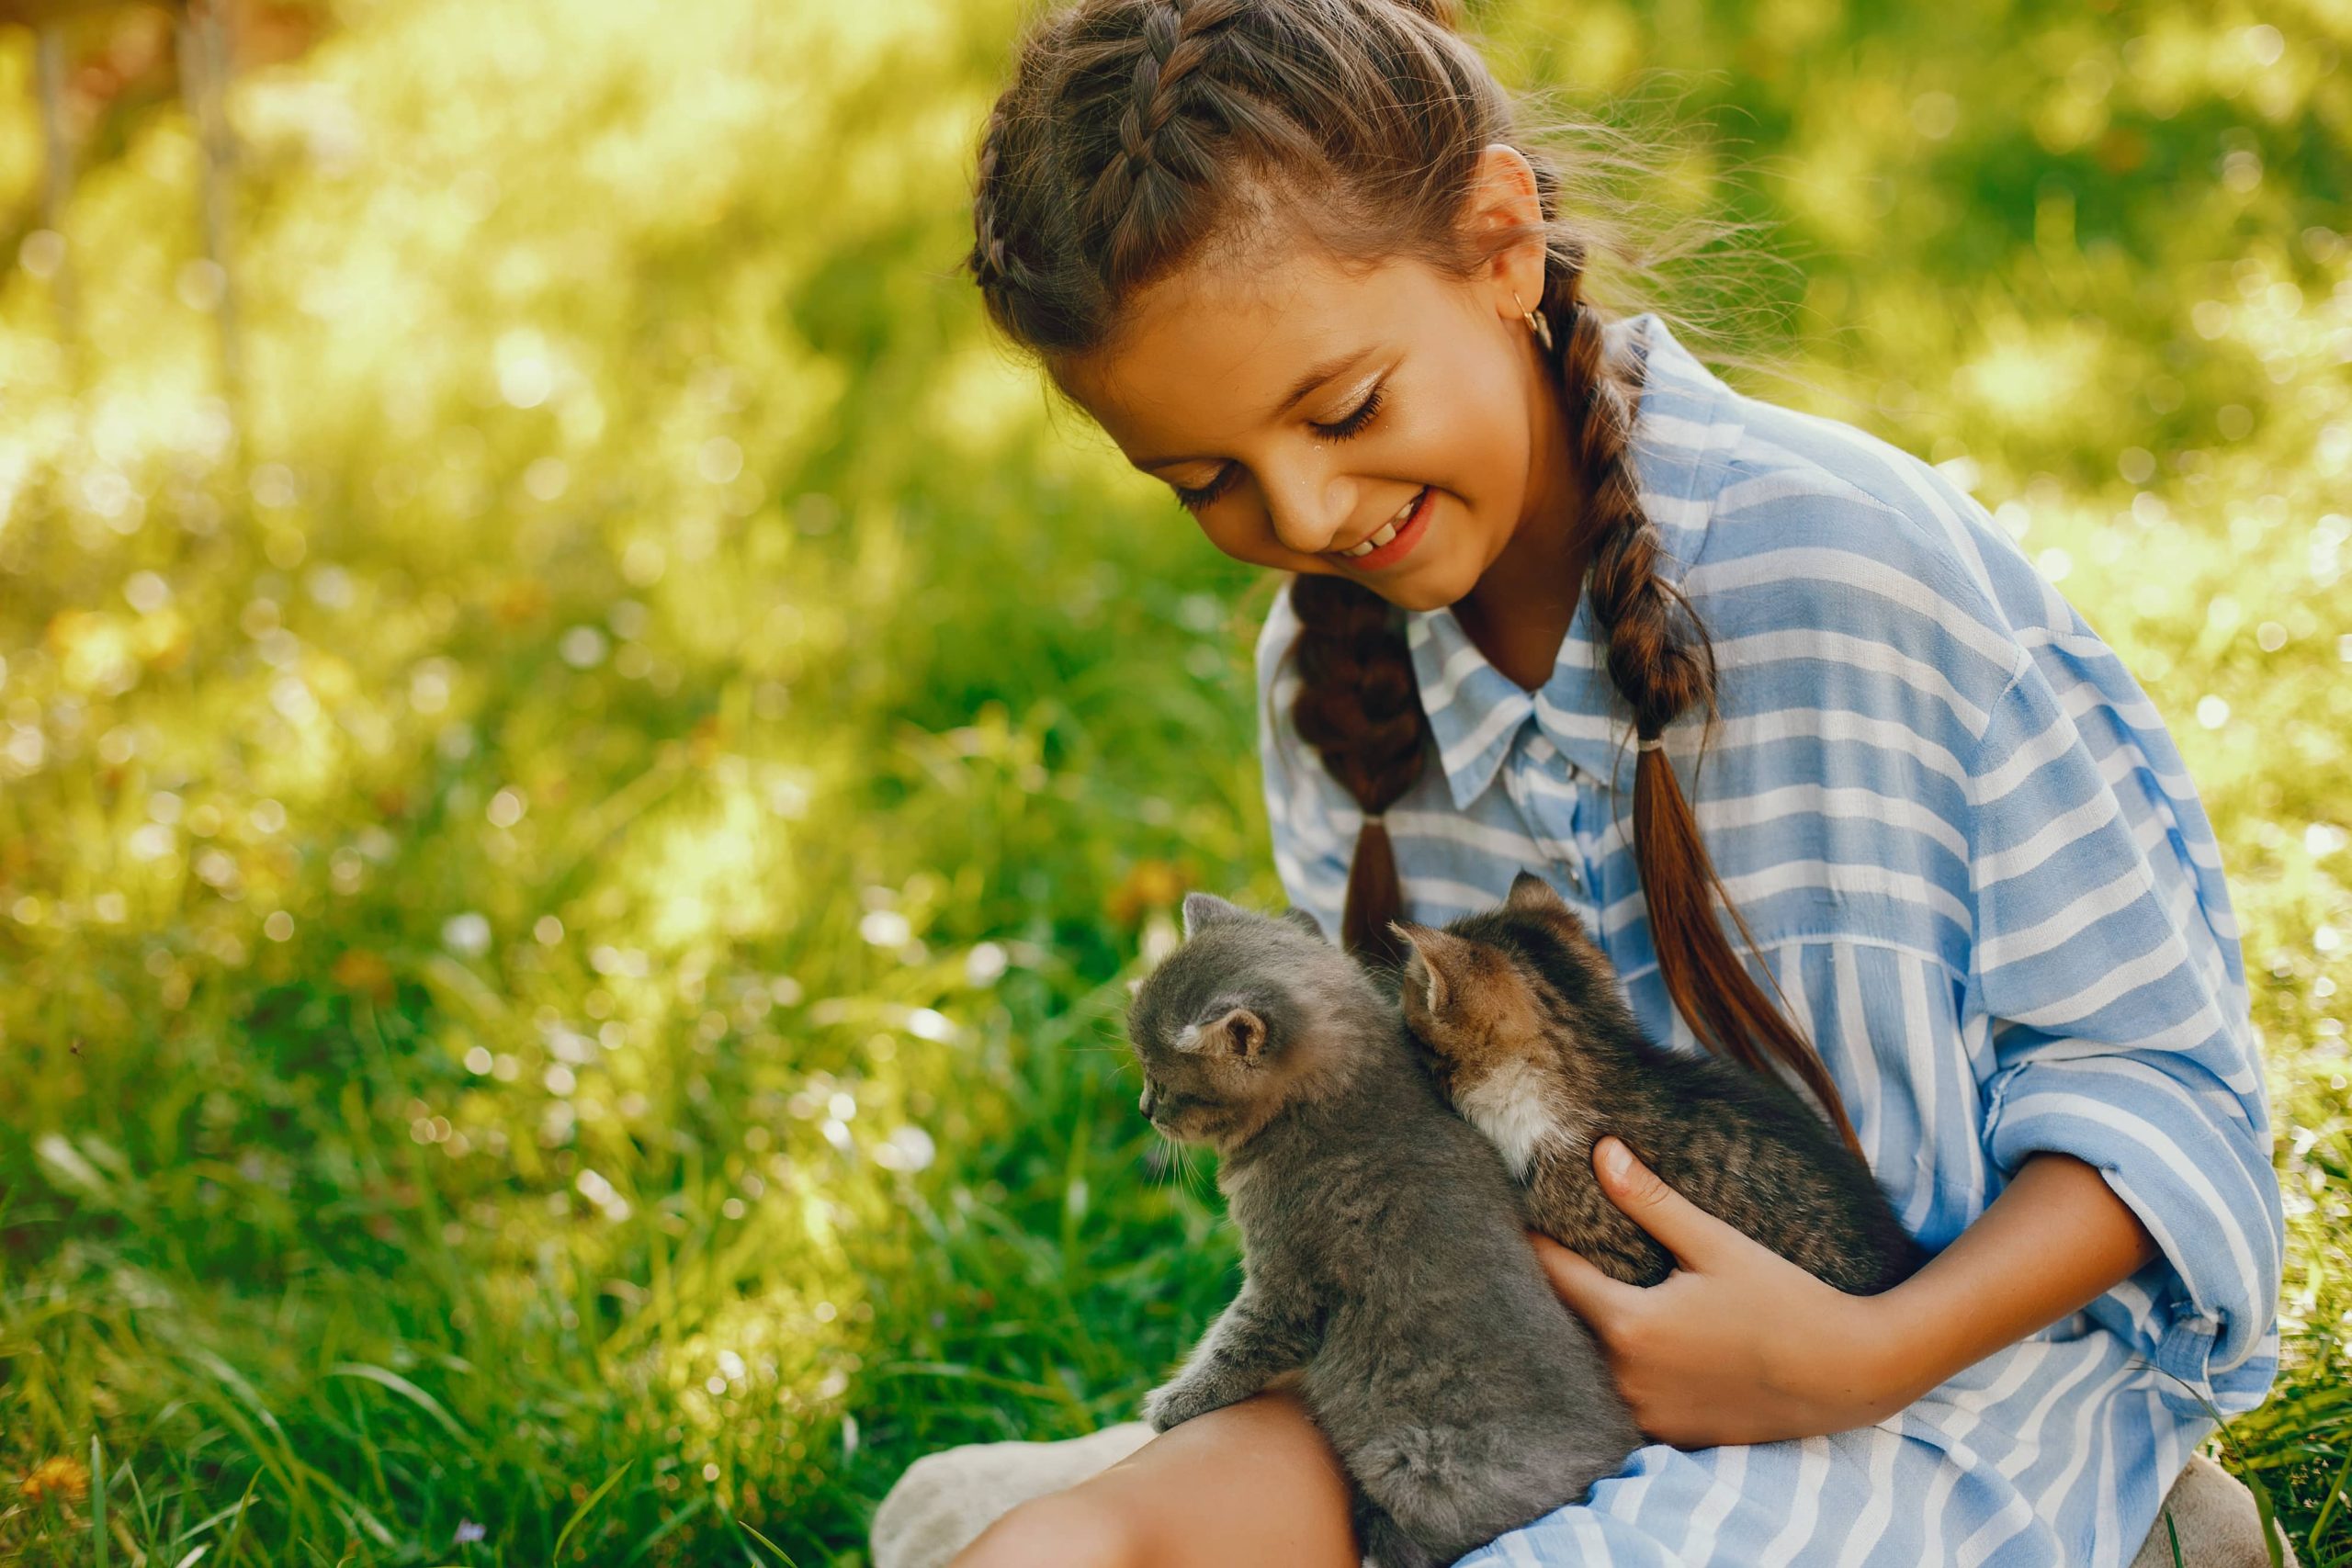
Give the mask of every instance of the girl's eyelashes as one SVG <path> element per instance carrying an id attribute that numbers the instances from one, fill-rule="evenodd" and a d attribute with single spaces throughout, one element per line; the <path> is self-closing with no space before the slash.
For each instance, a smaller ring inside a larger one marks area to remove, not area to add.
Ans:
<path id="1" fill-rule="evenodd" d="M 1220 497 L 1230 485 L 1233 472 L 1232 465 L 1221 468 L 1210 485 L 1197 489 L 1190 489 L 1181 486 L 1173 486 L 1179 503 L 1188 510 L 1197 512 Z"/>
<path id="2" fill-rule="evenodd" d="M 1332 441 L 1347 440 L 1361 433 L 1376 418 L 1385 402 L 1385 383 L 1375 385 L 1362 403 L 1340 421 L 1330 424 L 1310 423 L 1310 427 L 1324 438 Z M 1195 513 L 1222 496 L 1230 486 L 1235 469 L 1231 464 L 1221 468 L 1209 485 L 1196 489 L 1173 486 L 1177 499 L 1183 507 Z"/>
<path id="3" fill-rule="evenodd" d="M 1383 404 L 1385 383 L 1376 384 L 1363 401 L 1352 412 L 1335 423 L 1329 425 L 1316 424 L 1312 427 L 1330 440 L 1345 440 L 1358 434 L 1375 418 Z"/>

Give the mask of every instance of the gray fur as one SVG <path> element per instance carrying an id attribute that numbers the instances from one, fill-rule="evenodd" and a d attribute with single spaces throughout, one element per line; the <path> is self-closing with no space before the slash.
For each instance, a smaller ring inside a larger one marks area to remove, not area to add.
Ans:
<path id="1" fill-rule="evenodd" d="M 1642 1439 L 1588 1331 L 1550 1289 L 1525 1235 L 1520 1195 L 1491 1145 L 1447 1108 L 1417 1060 L 1394 998 L 1304 919 L 1267 917 L 1197 894 L 1184 901 L 1187 941 L 1142 983 L 1128 1013 L 1129 1036 L 1147 1077 L 1141 1109 L 1166 1135 L 1219 1149 L 1219 1184 L 1243 1240 L 1246 1282 L 1173 1379 L 1148 1396 L 1144 1415 L 1157 1431 L 1293 1380 L 1354 1480 L 1359 1544 L 1385 1568 L 1443 1563 L 1584 1495 L 1594 1480 L 1616 1472 Z"/>
<path id="2" fill-rule="evenodd" d="M 1399 926 L 1413 946 L 1402 976 L 1402 1007 L 1443 1095 L 1510 1154 L 1522 1154 L 1530 1223 L 1621 1280 L 1653 1285 L 1672 1272 L 1672 1256 L 1603 1195 L 1590 1163 L 1593 1142 L 1613 1134 L 1682 1196 L 1844 1292 L 1874 1294 L 1902 1281 L 1924 1258 L 1862 1159 L 1845 1145 L 1824 1117 L 1784 1084 L 1723 1058 L 1671 1051 L 1647 1039 L 1622 998 L 1607 961 L 1558 895 L 1534 874 L 1522 872 L 1503 906 L 1462 918 L 1439 931 Z"/>

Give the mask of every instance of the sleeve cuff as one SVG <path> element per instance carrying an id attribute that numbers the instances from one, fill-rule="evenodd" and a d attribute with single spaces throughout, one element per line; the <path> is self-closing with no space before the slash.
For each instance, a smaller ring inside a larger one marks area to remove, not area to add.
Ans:
<path id="1" fill-rule="evenodd" d="M 2236 1414 L 2261 1403 L 2275 1372 L 2279 1261 L 2272 1242 L 2278 1217 L 2261 1213 L 2278 1204 L 2276 1186 L 2248 1168 L 2249 1155 L 2187 1101 L 2187 1089 L 2166 1078 L 2175 1095 L 2154 1094 L 2141 1102 L 2073 1082 L 2087 1058 L 2073 1063 L 2027 1063 L 2000 1073 L 1993 1082 L 1985 1123 L 1987 1157 L 2008 1174 L 2037 1152 L 2064 1153 L 2092 1166 L 2148 1229 L 2161 1254 L 2143 1306 L 2113 1294 L 2102 1299 L 2123 1308 L 2154 1365 L 2168 1376 L 2159 1394 L 2168 1409 L 2184 1416 Z"/>

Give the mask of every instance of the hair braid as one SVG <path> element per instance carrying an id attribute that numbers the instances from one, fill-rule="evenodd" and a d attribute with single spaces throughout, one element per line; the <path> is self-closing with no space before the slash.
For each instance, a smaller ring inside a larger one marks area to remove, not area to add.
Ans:
<path id="1" fill-rule="evenodd" d="M 1562 320 L 1559 360 L 1563 387 L 1569 390 L 1571 440 L 1584 480 L 1587 537 L 1591 541 L 1588 585 L 1595 622 L 1607 636 L 1607 663 L 1613 682 L 1632 708 L 1639 738 L 1656 739 L 1674 717 L 1694 705 L 1711 704 L 1715 674 L 1711 645 L 1681 594 L 1657 570 L 1663 544 L 1642 509 L 1629 456 L 1634 415 L 1626 383 L 1639 384 L 1639 360 L 1627 369 L 1609 363 L 1600 312 L 1580 299 L 1577 274 L 1552 293 Z"/>
<path id="2" fill-rule="evenodd" d="M 1401 885 L 1382 814 L 1414 784 L 1423 769 L 1429 728 L 1408 649 L 1394 608 L 1374 592 L 1338 576 L 1300 574 L 1291 581 L 1288 595 L 1301 626 L 1292 649 L 1302 679 L 1292 708 L 1294 727 L 1367 816 L 1352 853 L 1341 922 L 1341 941 L 1349 950 L 1374 962 L 1399 963 L 1403 953 L 1388 923 L 1402 913 Z"/>
<path id="3" fill-rule="evenodd" d="M 974 207 L 976 241 L 967 263 L 983 287 L 1017 289 L 1031 286 L 1034 274 L 1001 238 L 995 215 L 1000 173 L 1007 138 L 1008 105 L 1001 99 L 991 111 L 982 140 L 978 164 Z"/>
<path id="4" fill-rule="evenodd" d="M 1623 368 L 1609 361 L 1600 311 L 1580 300 L 1580 272 L 1564 266 L 1545 295 L 1564 319 L 1557 358 L 1585 491 L 1587 537 L 1591 541 L 1587 584 L 1593 621 L 1606 637 L 1606 662 L 1613 684 L 1632 710 L 1638 739 L 1655 741 L 1679 715 L 1696 705 L 1713 716 L 1717 670 L 1706 631 L 1684 595 L 1659 572 L 1663 541 L 1641 505 L 1630 458 L 1634 403 L 1626 388 L 1641 385 L 1640 347 L 1634 350 L 1634 366 Z M 1704 1045 L 1768 1075 L 1775 1063 L 1792 1069 L 1822 1106 L 1849 1146 L 1860 1153 L 1860 1141 L 1821 1058 L 1756 981 L 1732 949 L 1713 913 L 1719 900 L 1752 951 L 1755 938 L 1720 881 L 1663 745 L 1637 750 L 1634 797 L 1634 846 L 1662 979 L 1676 1007 Z"/>
<path id="5" fill-rule="evenodd" d="M 1106 162 L 1091 199 L 1096 223 L 1108 233 L 1114 269 L 1141 272 L 1151 255 L 1165 248 L 1164 233 L 1214 179 L 1216 159 L 1198 125 L 1229 123 L 1235 117 L 1234 95 L 1208 70 L 1226 25 L 1242 11 L 1241 0 L 1147 0 L 1141 10 L 1127 91 L 1115 120 L 1117 154 Z"/>

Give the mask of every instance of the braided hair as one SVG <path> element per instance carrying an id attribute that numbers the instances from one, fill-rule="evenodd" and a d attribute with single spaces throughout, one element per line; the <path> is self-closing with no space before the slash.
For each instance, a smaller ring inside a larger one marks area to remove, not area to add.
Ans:
<path id="1" fill-rule="evenodd" d="M 1706 632 L 1690 604 L 1660 571 L 1661 540 L 1640 503 L 1629 455 L 1641 363 L 1607 352 L 1605 310 L 1589 296 L 1588 257 L 1601 247 L 1644 271 L 1640 251 L 1616 224 L 1609 175 L 1641 158 L 1628 148 L 1582 165 L 1519 133 L 1516 104 L 1462 32 L 1459 0 L 1082 0 L 1033 20 L 981 138 L 973 209 L 976 240 L 967 261 L 991 321 L 1014 343 L 1048 360 L 1094 353 L 1114 338 L 1124 303 L 1216 245 L 1238 245 L 1281 217 L 1342 256 L 1413 257 L 1464 277 L 1502 248 L 1540 237 L 1546 251 L 1541 308 L 1555 329 L 1542 359 L 1560 396 L 1584 497 L 1589 604 L 1612 682 L 1645 742 L 1690 710 L 1712 717 L 1717 673 Z M 1299 624 L 1294 728 L 1365 813 L 1350 871 L 1340 938 L 1351 950 L 1374 961 L 1397 958 L 1388 922 L 1402 914 L 1402 890 L 1382 814 L 1417 784 L 1432 747 L 1398 613 L 1372 590 L 1333 574 L 1297 574 L 1287 588 Z M 1738 959 L 1713 911 L 1720 902 L 1752 948 L 1754 939 L 1721 886 L 1664 748 L 1642 746 L 1635 764 L 1633 840 L 1663 981 L 1677 1010 L 1704 1045 L 1761 1072 L 1792 1071 L 1858 1148 L 1836 1087 L 1812 1047 Z M 1535 173 L 1541 231 L 1493 233 L 1474 252 L 1458 221 L 1480 152 L 1498 141 L 1519 148 Z"/>

